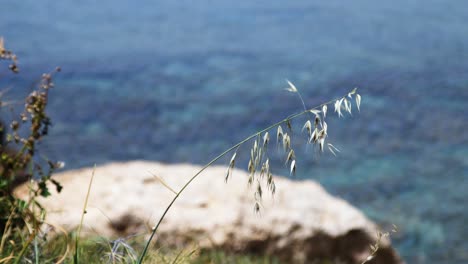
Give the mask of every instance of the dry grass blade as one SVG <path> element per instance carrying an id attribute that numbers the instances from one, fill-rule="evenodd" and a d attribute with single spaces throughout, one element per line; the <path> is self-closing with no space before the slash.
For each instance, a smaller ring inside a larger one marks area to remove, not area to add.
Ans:
<path id="1" fill-rule="evenodd" d="M 259 213 L 260 211 L 260 206 L 259 202 L 256 202 L 254 206 L 254 211 L 255 213 Z"/>
<path id="2" fill-rule="evenodd" d="M 315 117 L 314 124 L 315 129 L 316 128 L 320 122 L 320 117 L 318 115 Z"/>
<path id="3" fill-rule="evenodd" d="M 79 239 L 83 224 L 84 220 L 84 216 L 85 216 L 91 189 L 92 183 L 95 175 L 96 165 L 95 165 L 93 169 L 90 181 L 87 192 L 83 209 L 81 216 L 80 225 L 79 223 L 78 229 L 75 240 L 75 248 L 74 259 L 74 263 L 77 264 L 79 263 Z"/>
<path id="4" fill-rule="evenodd" d="M 0 252 L 3 252 L 3 248 L 5 244 L 5 242 L 9 236 L 12 230 L 12 222 L 14 215 L 15 210 L 16 212 L 16 207 L 13 207 L 10 214 L 9 213 L 8 219 L 5 225 L 4 231 L 3 231 L 1 240 L 0 245 Z"/>
<path id="5" fill-rule="evenodd" d="M 339 117 L 341 117 L 342 116 L 341 109 L 344 98 L 342 98 L 340 99 L 335 101 L 334 108 L 335 106 L 335 112 L 337 112 Z"/>
<path id="6" fill-rule="evenodd" d="M 291 134 L 292 132 L 292 125 L 290 120 L 288 119 L 286 123 L 288 129 Z"/>
<path id="7" fill-rule="evenodd" d="M 248 179 L 248 184 L 250 187 L 253 182 L 255 174 L 256 168 L 255 170 L 254 162 L 250 158 L 248 165 L 249 178 Z"/>
<path id="8" fill-rule="evenodd" d="M 290 173 L 291 175 L 295 175 L 296 169 L 296 160 L 292 160 L 290 167 Z"/>
<path id="9" fill-rule="evenodd" d="M 286 163 L 288 163 L 290 161 L 295 159 L 295 155 L 294 150 L 291 149 L 288 154 L 286 159 Z"/>
<path id="10" fill-rule="evenodd" d="M 5 261 L 5 263 L 9 262 L 9 261 L 14 259 L 16 257 L 13 255 L 13 251 L 9 256 L 2 259 L 0 259 L 0 263 L 4 263 Z"/>
<path id="11" fill-rule="evenodd" d="M 234 168 L 235 164 L 235 160 L 237 155 L 237 151 L 236 151 L 231 158 L 227 171 L 225 181 L 227 182 L 230 177 L 231 177 L 233 168 Z"/>
<path id="12" fill-rule="evenodd" d="M 268 144 L 270 139 L 269 134 L 270 133 L 266 132 L 263 137 L 263 147 L 265 148 Z"/>
<path id="13" fill-rule="evenodd" d="M 340 150 L 330 143 L 327 143 L 328 148 L 333 155 L 336 156 L 335 150 L 337 152 L 340 152 Z"/>
<path id="14" fill-rule="evenodd" d="M 355 97 L 356 103 L 356 105 L 358 109 L 358 111 L 360 111 L 361 97 L 359 94 L 356 94 L 356 99 Z"/>
<path id="15" fill-rule="evenodd" d="M 137 258 L 135 250 L 126 242 L 124 238 L 118 238 L 118 239 L 111 241 L 107 242 L 110 251 L 106 254 L 108 259 L 108 263 L 133 263 L 135 262 Z"/>
<path id="16" fill-rule="evenodd" d="M 325 136 L 328 135 L 327 132 L 328 126 L 326 122 L 324 120 L 321 124 L 322 128 L 322 130 Z"/>
<path id="17" fill-rule="evenodd" d="M 256 159 L 255 166 L 257 167 L 259 166 L 261 161 L 263 157 L 263 152 L 261 147 L 259 150 L 258 148 Z"/>
<path id="18" fill-rule="evenodd" d="M 280 143 L 283 138 L 283 130 L 280 124 L 277 129 L 277 143 Z"/>
<path id="19" fill-rule="evenodd" d="M 0 55 L 3 55 L 6 51 L 5 47 L 4 46 L 4 41 L 3 37 L 0 37 Z"/>
<path id="20" fill-rule="evenodd" d="M 271 186 L 272 188 L 274 184 L 274 181 L 272 173 L 270 173 L 268 174 L 267 183 L 268 186 L 271 190 Z"/>
<path id="21" fill-rule="evenodd" d="M 379 231 L 377 234 L 377 239 L 375 243 L 370 245 L 369 246 L 371 250 L 370 254 L 368 255 L 366 259 L 365 258 L 361 264 L 364 264 L 372 260 L 376 255 L 376 254 L 380 248 L 380 247 L 382 240 L 383 239 L 388 237 L 391 235 L 387 232 L 383 233 Z"/>
<path id="22" fill-rule="evenodd" d="M 357 89 L 358 88 L 354 88 L 351 92 L 348 93 L 348 97 L 351 98 L 352 98 L 352 95 L 356 93 Z"/>
<path id="23" fill-rule="evenodd" d="M 177 264 L 179 260 L 179 258 L 181 258 L 183 251 L 184 250 L 180 250 L 178 254 L 176 256 L 172 262 L 172 264 Z"/>
<path id="24" fill-rule="evenodd" d="M 173 193 L 176 194 L 178 193 L 166 183 L 162 178 L 157 176 L 158 175 L 151 173 L 153 172 L 148 171 L 148 173 L 149 173 L 156 179 L 165 187 Z"/>
<path id="25" fill-rule="evenodd" d="M 314 114 L 314 115 L 318 116 L 321 112 L 320 110 L 312 109 L 310 109 L 309 112 Z"/>
<path id="26" fill-rule="evenodd" d="M 292 83 L 288 80 L 286 80 L 289 85 L 290 86 L 284 89 L 290 92 L 296 93 L 298 91 L 294 84 Z"/>
<path id="27" fill-rule="evenodd" d="M 47 224 L 59 230 L 64 236 L 66 240 L 67 242 L 68 240 L 68 233 L 65 229 L 60 226 L 48 222 L 44 222 Z M 59 264 L 63 263 L 66 259 L 68 255 L 70 250 L 70 246 L 69 243 L 67 243 L 65 252 L 61 257 L 56 263 Z"/>
<path id="28" fill-rule="evenodd" d="M 327 111 L 328 108 L 326 104 L 324 105 L 323 105 L 322 109 L 324 119 L 326 117 Z"/>
<path id="29" fill-rule="evenodd" d="M 290 148 L 290 143 L 291 145 L 290 139 L 290 135 L 289 137 L 288 133 L 285 133 L 283 137 L 283 149 L 286 153 Z"/>
<path id="30" fill-rule="evenodd" d="M 235 152 L 231 158 L 229 167 L 233 168 L 235 164 L 235 160 L 237 155 L 237 152 Z"/>
<path id="31" fill-rule="evenodd" d="M 324 150 L 324 148 L 325 138 L 321 137 L 319 140 L 320 151 L 323 152 Z"/>
<path id="32" fill-rule="evenodd" d="M 263 192 L 261 186 L 261 184 L 258 180 L 257 183 L 257 190 L 256 192 L 258 196 L 258 199 L 261 200 L 262 198 Z"/>
<path id="33" fill-rule="evenodd" d="M 331 153 L 335 156 L 337 156 L 335 152 L 336 150 L 336 152 L 340 152 L 340 150 L 330 143 L 327 143 L 328 148 Z"/>
<path id="34" fill-rule="evenodd" d="M 319 129 L 315 128 L 311 135 L 308 143 L 316 143 L 318 139 L 318 130 Z"/>
<path id="35" fill-rule="evenodd" d="M 312 128 L 311 121 L 309 120 L 307 120 L 302 129 L 303 132 L 305 128 L 306 130 L 307 128 L 307 132 L 309 136 L 310 136 L 312 132 Z"/>
<path id="36" fill-rule="evenodd" d="M 258 145 L 257 140 L 254 141 L 253 149 L 254 157 L 257 153 L 258 149 Z"/>
<path id="37" fill-rule="evenodd" d="M 351 103 L 345 98 L 344 99 L 344 103 L 345 109 L 350 115 L 351 113 Z"/>

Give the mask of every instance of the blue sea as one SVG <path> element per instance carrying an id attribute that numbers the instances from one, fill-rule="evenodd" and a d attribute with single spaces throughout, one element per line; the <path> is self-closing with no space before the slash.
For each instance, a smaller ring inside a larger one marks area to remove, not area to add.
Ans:
<path id="1" fill-rule="evenodd" d="M 19 57 L 20 74 L 12 77 L 6 73 L 6 64 L 2 64 L 0 87 L 9 87 L 6 98 L 21 101 L 41 74 L 58 66 L 64 70 L 55 77 L 56 86 L 51 93 L 49 112 L 54 123 L 49 138 L 42 143 L 41 155 L 65 162 L 68 169 L 115 161 L 142 159 L 175 163 L 186 162 L 203 164 L 234 143 L 262 128 L 302 109 L 299 97 L 285 91 L 287 78 L 297 86 L 309 107 L 343 95 L 355 87 L 362 96 L 361 111 L 340 119 L 330 111 L 328 115 L 329 140 L 341 150 L 337 158 L 327 152 L 319 156 L 314 148 L 304 146 L 305 136 L 299 131 L 306 119 L 293 121 L 297 166 L 296 179 L 315 179 L 330 192 L 349 201 L 385 229 L 397 224 L 400 231 L 392 236 L 393 242 L 407 263 L 468 263 L 468 67 L 468 2 L 463 0 L 327 1 L 304 0 L 292 1 L 185 1 L 90 1 L 14 1 L 0 0 L 0 34 Z M 281 156 L 273 151 L 275 174 L 289 175 Z M 239 151 L 239 166 L 247 168 L 249 145 Z M 7 120 L 11 111 L 3 109 L 2 114 Z M 227 165 L 230 156 L 219 163 Z"/>

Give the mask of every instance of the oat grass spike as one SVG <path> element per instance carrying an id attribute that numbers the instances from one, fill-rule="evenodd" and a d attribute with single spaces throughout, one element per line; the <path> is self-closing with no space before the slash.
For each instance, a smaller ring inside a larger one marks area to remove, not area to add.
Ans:
<path id="1" fill-rule="evenodd" d="M 285 89 L 290 92 L 295 93 L 299 96 L 304 110 L 298 113 L 289 116 L 245 138 L 215 157 L 190 178 L 176 194 L 166 208 L 154 227 L 137 262 L 141 264 L 146 256 L 149 246 L 166 215 L 178 198 L 184 191 L 203 171 L 228 154 L 234 152 L 230 159 L 225 178 L 226 181 L 230 178 L 235 165 L 236 158 L 238 158 L 238 148 L 248 142 L 253 141 L 250 153 L 250 157 L 247 167 L 249 174 L 248 185 L 256 184 L 254 192 L 255 203 L 254 206 L 254 211 L 258 212 L 261 207 L 261 198 L 263 197 L 262 180 L 266 183 L 269 191 L 274 194 L 276 189 L 270 169 L 270 161 L 267 154 L 267 149 L 270 138 L 269 131 L 276 128 L 277 143 L 277 147 L 284 150 L 286 163 L 289 167 L 291 175 L 295 173 L 297 169 L 297 164 L 294 150 L 292 149 L 291 138 L 288 133 L 292 133 L 291 121 L 299 117 L 306 115 L 313 115 L 314 119 L 314 127 L 309 119 L 304 125 L 305 129 L 308 129 L 308 143 L 318 145 L 322 153 L 323 152 L 327 135 L 327 125 L 325 121 L 328 105 L 334 104 L 335 111 L 340 118 L 346 113 L 351 114 L 351 99 L 355 97 L 356 107 L 360 110 L 361 97 L 357 92 L 356 88 L 344 96 L 326 102 L 312 108 L 307 108 L 303 99 L 295 85 L 291 82 L 287 80 L 289 87 Z M 332 154 L 336 155 L 339 150 L 329 143 L 328 148 Z M 286 126 L 289 132 L 285 132 L 282 126 Z"/>

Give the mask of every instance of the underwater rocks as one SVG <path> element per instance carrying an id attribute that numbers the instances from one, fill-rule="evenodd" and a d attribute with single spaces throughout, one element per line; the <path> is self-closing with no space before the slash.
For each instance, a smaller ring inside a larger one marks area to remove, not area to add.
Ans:
<path id="1" fill-rule="evenodd" d="M 334 259 L 349 263 L 361 263 L 370 253 L 370 244 L 375 243 L 378 227 L 368 219 L 358 210 L 345 201 L 329 194 L 318 184 L 312 180 L 295 181 L 275 176 L 276 192 L 273 198 L 265 188 L 261 209 L 257 214 L 254 210 L 254 185 L 250 189 L 247 184 L 248 173 L 234 168 L 231 178 L 225 183 L 226 167 L 214 166 L 204 171 L 181 195 L 169 211 L 159 229 L 156 238 L 158 244 L 169 246 L 182 246 L 195 243 L 201 248 L 215 248 L 238 252 L 275 255 L 288 262 L 307 263 L 317 259 Z M 174 190 L 178 190 L 202 167 L 186 164 L 169 165 L 154 162 L 135 161 L 122 163 L 111 163 L 96 168 L 84 220 L 83 235 L 99 235 L 107 237 L 124 237 L 135 234 L 148 234 L 174 196 Z M 78 226 L 93 168 L 86 168 L 59 173 L 54 176 L 64 187 L 62 192 L 40 201 L 47 210 L 47 222 L 58 225 L 70 230 Z M 384 239 L 377 255 L 370 263 L 400 263 L 399 257 L 391 247 L 388 239 Z M 28 195 L 27 186 L 23 185 L 16 190 L 17 196 L 24 197 Z"/>

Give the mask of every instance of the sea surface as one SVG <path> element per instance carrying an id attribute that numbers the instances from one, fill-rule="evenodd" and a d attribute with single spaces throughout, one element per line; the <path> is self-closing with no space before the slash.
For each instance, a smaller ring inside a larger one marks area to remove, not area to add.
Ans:
<path id="1" fill-rule="evenodd" d="M 49 112 L 53 120 L 49 138 L 43 142 L 41 155 L 65 162 L 68 169 L 115 161 L 142 159 L 175 163 L 186 162 L 203 164 L 234 143 L 262 128 L 302 109 L 299 97 L 284 90 L 287 78 L 298 87 L 308 108 L 342 95 L 356 87 L 362 96 L 361 112 L 353 108 L 353 115 L 340 118 L 328 111 L 329 141 L 342 150 L 336 158 L 328 152 L 321 155 L 312 146 L 305 146 L 305 135 L 299 131 L 306 119 L 293 120 L 293 138 L 297 159 L 297 179 L 314 179 L 324 185 L 328 191 L 349 201 L 387 230 L 395 223 L 400 231 L 392 236 L 393 242 L 407 263 L 468 263 L 468 77 L 468 0 L 325 1 L 211 1 L 90 1 L 14 1 L 0 0 L 0 32 L 9 47 L 18 54 L 21 73 L 12 77 L 6 71 L 6 64 L 2 63 L 0 87 L 9 89 L 5 96 L 11 100 L 21 100 L 41 74 L 59 65 L 64 70 L 55 77 L 56 88 L 51 93 Z M 288 175 L 283 157 L 273 150 L 274 173 Z M 238 167 L 247 168 L 249 145 L 239 151 Z M 1 115 L 7 120 L 13 114 L 4 108 Z M 228 156 L 219 164 L 228 164 Z"/>

